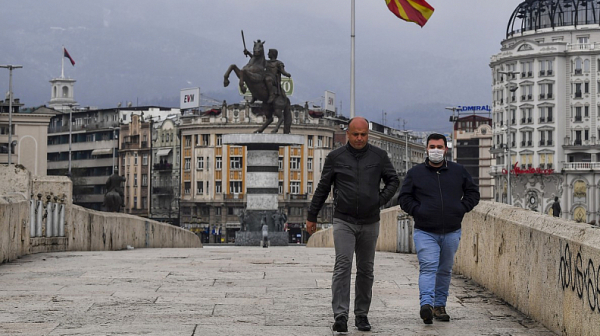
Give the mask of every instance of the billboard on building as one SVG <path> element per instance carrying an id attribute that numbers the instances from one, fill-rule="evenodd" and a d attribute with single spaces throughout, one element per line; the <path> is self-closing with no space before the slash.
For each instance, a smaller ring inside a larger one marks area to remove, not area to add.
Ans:
<path id="1" fill-rule="evenodd" d="M 184 109 L 197 108 L 200 106 L 200 87 L 184 89 L 180 90 L 180 109 Z"/>
<path id="2" fill-rule="evenodd" d="M 287 97 L 291 97 L 293 95 L 294 89 L 294 83 L 292 79 L 293 78 L 283 77 L 281 79 L 281 87 Z M 246 87 L 246 92 L 244 93 L 243 94 L 238 84 L 238 91 L 240 95 L 247 97 L 251 97 L 252 95 L 250 91 L 247 87 L 245 83 L 244 84 L 245 89 Z"/>
<path id="3" fill-rule="evenodd" d="M 330 91 L 325 91 L 325 98 L 324 107 L 326 111 L 336 112 L 335 111 L 335 93 L 334 93 Z"/>

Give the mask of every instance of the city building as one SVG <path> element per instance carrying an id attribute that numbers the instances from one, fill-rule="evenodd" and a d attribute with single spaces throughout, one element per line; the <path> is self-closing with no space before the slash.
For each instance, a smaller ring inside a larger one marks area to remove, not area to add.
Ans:
<path id="1" fill-rule="evenodd" d="M 481 200 L 491 201 L 494 199 L 493 194 L 494 181 L 490 174 L 490 168 L 492 165 L 492 157 L 490 150 L 492 143 L 492 119 L 482 116 L 473 114 L 468 116 L 459 117 L 454 124 L 453 143 L 453 161 L 463 165 L 472 177 L 475 184 L 479 186 Z"/>
<path id="2" fill-rule="evenodd" d="M 246 203 L 246 150 L 244 146 L 222 145 L 223 134 L 253 133 L 263 121 L 263 116 L 254 114 L 249 104 L 233 104 L 212 107 L 202 112 L 195 110 L 184 113 L 179 124 L 181 139 L 181 196 L 179 200 L 182 226 L 199 233 L 204 242 L 234 242 L 235 232 L 240 229 L 239 216 Z M 325 158 L 330 151 L 346 144 L 347 118 L 337 116 L 332 112 L 306 106 L 292 105 L 292 134 L 302 135 L 305 140 L 304 145 L 279 148 L 279 209 L 287 215 L 287 226 L 291 243 L 304 242 L 306 238 L 304 229 L 308 207 L 320 178 Z M 406 138 L 414 140 L 408 132 L 396 130 L 370 122 L 370 142 L 386 150 L 400 175 L 408 168 L 423 161 L 425 149 L 420 142 L 411 141 L 406 146 Z M 321 212 L 318 222 L 318 227 L 328 227 L 332 221 L 332 199 L 329 198 Z M 169 167 L 171 158 L 177 160 L 178 153 L 170 146 L 161 153 L 173 153 L 162 164 Z M 174 206 L 175 195 L 165 203 Z M 169 183 L 168 177 L 175 183 L 172 175 L 166 174 L 167 178 L 163 183 Z M 177 128 L 177 121 L 166 129 Z M 270 127 L 264 132 L 270 132 Z"/>
<path id="3" fill-rule="evenodd" d="M 179 114 L 172 114 L 161 120 L 154 122 L 152 138 L 152 150 L 151 189 L 150 218 L 155 220 L 164 222 L 179 226 L 179 202 L 181 186 L 180 174 L 181 160 L 180 150 L 181 146 L 180 142 L 179 129 L 180 118 Z"/>
<path id="4" fill-rule="evenodd" d="M 493 109 L 493 147 L 491 151 L 495 157 L 495 163 L 491 171 L 497 186 L 494 197 L 496 201 L 506 202 L 538 212 L 550 213 L 555 196 L 560 199 L 563 217 L 581 222 L 598 222 L 600 191 L 598 182 L 600 169 L 599 157 L 600 147 L 599 99 L 600 95 L 600 16 L 598 3 L 594 1 L 553 1 L 531 0 L 520 3 L 509 19 L 506 34 L 500 52 L 491 58 Z"/>
<path id="5" fill-rule="evenodd" d="M 11 117 L 9 114 L 9 97 L 5 100 L 0 102 L 0 163 L 4 164 L 8 163 L 8 152 L 11 147 L 11 164 L 21 164 L 34 175 L 41 176 L 46 175 L 47 165 L 46 155 L 47 149 L 47 137 L 48 127 L 50 119 L 58 112 L 45 107 L 29 108 L 22 108 L 23 105 L 18 98 L 13 100 Z M 10 135 L 12 144 L 13 145 L 9 145 L 9 124 L 12 124 L 12 131 Z"/>

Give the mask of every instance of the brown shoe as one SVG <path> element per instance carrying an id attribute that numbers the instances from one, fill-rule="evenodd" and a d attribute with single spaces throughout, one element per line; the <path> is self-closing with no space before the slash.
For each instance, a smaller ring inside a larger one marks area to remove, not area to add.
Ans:
<path id="1" fill-rule="evenodd" d="M 448 321 L 450 320 L 450 316 L 446 313 L 445 306 L 440 306 L 438 307 L 434 307 L 433 310 L 433 315 L 436 320 L 444 321 Z"/>

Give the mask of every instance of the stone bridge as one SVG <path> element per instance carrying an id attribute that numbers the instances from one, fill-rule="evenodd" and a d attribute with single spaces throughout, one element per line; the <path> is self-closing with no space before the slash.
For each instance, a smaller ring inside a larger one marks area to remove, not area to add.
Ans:
<path id="1" fill-rule="evenodd" d="M 321 231 L 312 236 L 307 246 L 273 247 L 203 247 L 193 233 L 165 224 L 123 214 L 109 214 L 83 209 L 66 202 L 64 237 L 31 237 L 29 194 L 63 194 L 69 199 L 70 181 L 58 177 L 29 178 L 17 170 L 3 173 L 0 169 L 0 178 L 9 183 L 0 189 L 0 225 L 0 335 L 331 335 L 330 283 L 334 260 L 330 230 Z M 452 322 L 424 325 L 418 316 L 417 261 L 411 250 L 412 221 L 398 207 L 384 210 L 376 260 L 374 296 L 370 319 L 374 327 L 372 333 L 382 335 L 597 335 L 600 328 L 600 232 L 590 225 L 571 222 L 500 204 L 483 202 L 464 219 L 461 246 L 457 256 L 448 307 Z M 361 334 L 351 327 L 350 334 Z"/>

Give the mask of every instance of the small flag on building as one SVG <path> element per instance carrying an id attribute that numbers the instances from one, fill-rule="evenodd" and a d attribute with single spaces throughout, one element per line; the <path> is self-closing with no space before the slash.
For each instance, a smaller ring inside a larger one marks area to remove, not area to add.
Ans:
<path id="1" fill-rule="evenodd" d="M 66 49 L 66 48 L 63 47 L 64 53 L 64 57 L 68 58 L 73 66 L 75 65 L 75 62 Z"/>
<path id="2" fill-rule="evenodd" d="M 434 12 L 434 8 L 429 5 L 425 0 L 386 0 L 386 3 L 390 11 L 396 15 L 399 18 L 406 21 L 415 23 L 422 27 L 426 24 L 428 20 Z"/>

